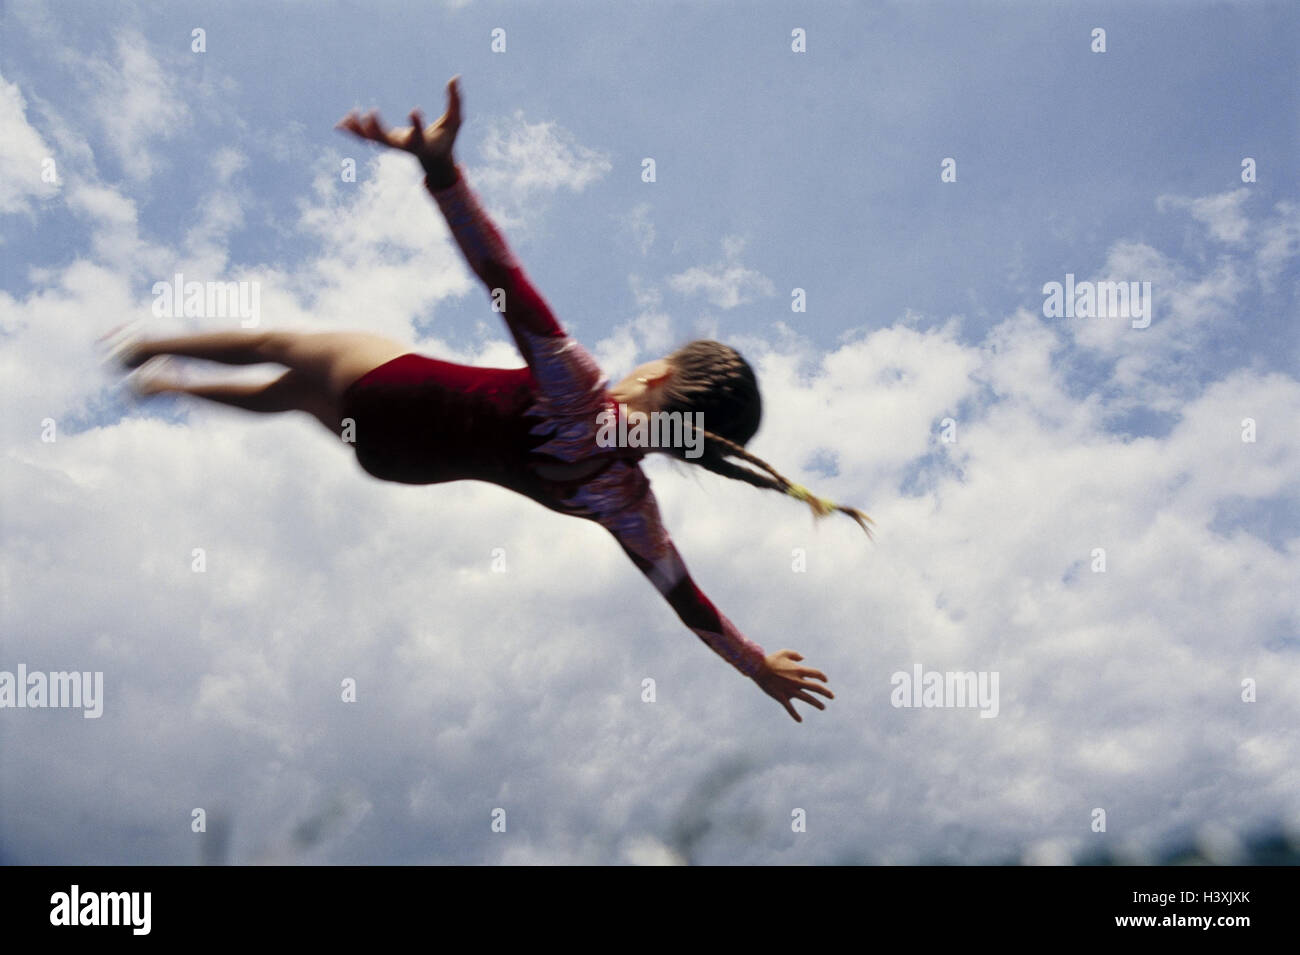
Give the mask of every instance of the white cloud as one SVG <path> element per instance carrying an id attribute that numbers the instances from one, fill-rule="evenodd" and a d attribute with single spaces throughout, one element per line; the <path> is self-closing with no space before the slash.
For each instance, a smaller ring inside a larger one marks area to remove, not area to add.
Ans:
<path id="1" fill-rule="evenodd" d="M 101 227 L 124 229 L 134 229 L 137 225 L 137 212 L 135 202 L 111 187 L 96 185 L 85 185 L 73 191 L 68 200 L 69 207 L 98 222 Z"/>
<path id="2" fill-rule="evenodd" d="M 639 308 L 658 308 L 662 302 L 662 292 L 654 282 L 648 282 L 638 275 L 630 274 L 628 278 L 629 286 L 634 296 L 634 300 Z"/>
<path id="3" fill-rule="evenodd" d="M 645 202 L 635 204 L 620 220 L 624 231 L 631 240 L 633 245 L 639 252 L 643 256 L 647 255 L 655 240 L 656 234 L 654 224 L 650 217 L 651 205 Z"/>
<path id="4" fill-rule="evenodd" d="M 26 101 L 17 85 L 9 82 L 0 75 L 0 215 L 32 210 L 32 199 L 46 200 L 59 192 L 59 182 L 46 182 L 43 177 L 47 161 L 54 159 L 53 152 L 36 129 L 28 123 Z M 57 176 L 57 161 L 54 167 Z"/>
<path id="5" fill-rule="evenodd" d="M 1286 262 L 1300 254 L 1300 204 L 1284 199 L 1276 204 L 1274 218 L 1262 225 L 1260 242 L 1256 257 L 1258 278 L 1266 290 L 1272 291 L 1274 281 L 1281 272 Z"/>
<path id="6" fill-rule="evenodd" d="M 646 311 L 629 321 L 618 326 L 612 334 L 596 342 L 591 350 L 600 365 L 616 381 L 636 366 L 651 359 L 665 356 L 675 344 L 675 326 L 671 316 L 664 312 Z"/>
<path id="7" fill-rule="evenodd" d="M 235 174 L 246 168 L 248 164 L 247 157 L 238 150 L 228 146 L 219 149 L 214 153 L 211 162 L 219 183 L 228 184 Z"/>
<path id="8" fill-rule="evenodd" d="M 478 142 L 483 164 L 475 169 L 475 188 L 498 198 L 502 206 L 492 210 L 500 216 L 502 225 L 514 234 L 529 228 L 538 211 L 537 197 L 565 189 L 579 193 L 609 173 L 614 168 L 607 154 L 577 142 L 574 135 L 555 121 L 529 123 L 521 110 L 517 110 L 508 118 L 484 118 L 485 132 L 472 134 L 483 137 Z M 457 147 L 463 151 L 467 126 L 462 131 Z"/>
<path id="9" fill-rule="evenodd" d="M 151 178 L 159 159 L 147 148 L 152 140 L 172 138 L 191 121 L 190 111 L 173 78 L 152 54 L 143 36 L 132 30 L 120 30 L 114 38 L 115 56 L 112 61 L 100 58 L 89 59 L 83 66 L 89 82 L 91 108 L 100 125 L 103 138 L 115 154 L 122 170 L 132 179 L 140 181 Z"/>
<path id="10" fill-rule="evenodd" d="M 401 340 L 412 338 L 412 317 L 425 313 L 443 298 L 485 295 L 461 259 L 436 206 L 423 187 L 417 164 L 408 156 L 391 151 L 376 154 L 359 170 L 357 183 L 342 182 L 334 159 L 321 159 L 313 184 L 314 197 L 300 202 L 299 230 L 320 244 L 321 254 L 292 276 L 285 276 L 275 284 L 291 281 L 302 304 L 280 308 L 284 323 L 366 329 Z M 466 178 L 477 189 L 477 170 L 468 169 Z"/>
<path id="11" fill-rule="evenodd" d="M 695 266 L 667 278 L 667 285 L 682 295 L 700 294 L 716 307 L 730 309 L 775 293 L 772 281 L 758 271 L 747 268 L 736 261 L 745 244 L 743 239 L 733 236 L 723 238 L 724 259 L 709 266 Z"/>
<path id="12" fill-rule="evenodd" d="M 1229 244 L 1240 244 L 1245 239 L 1249 223 L 1243 207 L 1249 195 L 1249 188 L 1242 187 L 1230 192 L 1199 198 L 1193 198 L 1165 195 L 1157 198 L 1157 209 L 1162 212 L 1169 208 L 1187 210 L 1194 219 L 1206 225 L 1211 236 L 1218 241 Z"/>
<path id="13" fill-rule="evenodd" d="M 1255 222 L 1230 229 L 1229 236 L 1254 236 L 1253 243 L 1232 241 L 1240 247 L 1234 254 L 1218 254 L 1202 265 L 1165 253 L 1143 242 L 1122 239 L 1111 244 L 1102 267 L 1092 274 L 1079 271 L 1077 282 L 1117 282 L 1131 287 L 1150 282 L 1149 314 L 1143 319 L 1114 316 L 1048 319 L 1064 337 L 1085 350 L 1091 357 L 1111 362 L 1107 381 L 1112 393 L 1107 410 L 1113 418 L 1139 409 L 1173 415 L 1197 392 L 1207 375 L 1219 374 L 1217 350 L 1210 345 L 1223 328 L 1241 320 L 1242 298 L 1253 289 L 1270 295 L 1286 264 L 1300 252 L 1300 217 L 1294 204 L 1282 202 Z M 1241 211 L 1244 190 L 1197 200 L 1177 200 L 1176 206 L 1211 211 L 1196 216 L 1210 237 L 1224 241 L 1226 210 Z M 1172 204 L 1168 196 L 1156 201 L 1162 209 Z M 1148 320 L 1148 327 L 1134 327 L 1134 322 Z"/>

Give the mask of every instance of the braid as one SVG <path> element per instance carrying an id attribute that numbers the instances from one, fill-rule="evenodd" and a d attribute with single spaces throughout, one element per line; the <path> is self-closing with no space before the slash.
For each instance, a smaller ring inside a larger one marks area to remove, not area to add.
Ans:
<path id="1" fill-rule="evenodd" d="M 765 461 L 734 442 L 703 429 L 702 433 L 706 440 L 722 448 L 722 452 L 706 453 L 699 461 L 706 469 L 723 476 L 744 481 L 756 487 L 780 491 L 808 503 L 815 517 L 820 518 L 838 511 L 852 517 L 871 539 L 872 535 L 870 524 L 874 523 L 869 516 L 857 509 L 815 496 L 807 488 L 789 481 Z M 736 456 L 762 469 L 766 474 L 741 467 L 726 459 L 724 455 Z"/>
<path id="2" fill-rule="evenodd" d="M 743 446 L 758 429 L 762 411 L 762 404 L 752 367 L 734 349 L 715 341 L 701 340 L 688 343 L 668 358 L 673 371 L 664 389 L 663 411 L 700 412 L 714 430 L 699 429 L 706 442 L 703 456 L 692 460 L 713 472 L 764 489 L 780 491 L 808 504 L 816 517 L 821 518 L 837 511 L 851 516 L 871 538 L 871 518 L 860 511 L 814 495 L 806 488 L 790 481 L 766 462 L 746 450 Z M 738 466 L 729 457 L 738 458 L 757 469 Z"/>

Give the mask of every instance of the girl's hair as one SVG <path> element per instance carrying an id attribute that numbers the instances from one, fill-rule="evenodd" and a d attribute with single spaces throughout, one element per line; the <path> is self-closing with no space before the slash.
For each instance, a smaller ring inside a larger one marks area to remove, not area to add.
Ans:
<path id="1" fill-rule="evenodd" d="M 780 491 L 808 504 L 818 519 L 837 511 L 852 517 L 870 537 L 872 519 L 860 511 L 814 495 L 802 486 L 791 482 L 764 461 L 745 450 L 744 446 L 758 430 L 762 414 L 762 405 L 753 369 L 733 348 L 712 340 L 696 340 L 684 345 L 667 358 L 673 370 L 664 387 L 661 411 L 682 412 L 686 427 L 693 427 L 693 419 L 687 415 L 696 411 L 703 414 L 703 454 L 696 458 L 686 458 L 681 448 L 671 449 L 675 455 L 723 476 L 744 481 L 756 487 Z M 755 467 L 743 467 L 730 459 L 735 458 Z"/>

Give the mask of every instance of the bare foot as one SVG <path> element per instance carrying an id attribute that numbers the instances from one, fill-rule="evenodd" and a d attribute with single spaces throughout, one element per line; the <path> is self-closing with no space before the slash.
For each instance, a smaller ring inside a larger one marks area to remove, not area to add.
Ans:
<path id="1" fill-rule="evenodd" d="M 139 333 L 139 322 L 132 322 L 116 326 L 96 341 L 102 353 L 102 361 L 106 364 L 114 365 L 127 370 L 133 370 L 139 367 L 151 357 L 147 352 Z"/>
<path id="2" fill-rule="evenodd" d="M 174 374 L 176 362 L 168 356 L 131 355 L 139 358 L 135 370 L 126 378 L 133 393 L 140 397 L 173 391 L 182 390 L 184 382 Z M 123 358 L 124 363 L 128 360 Z"/>
<path id="3" fill-rule="evenodd" d="M 120 364 L 125 368 L 133 370 L 139 368 L 152 357 L 146 350 L 143 344 L 138 342 L 127 345 L 117 357 Z"/>

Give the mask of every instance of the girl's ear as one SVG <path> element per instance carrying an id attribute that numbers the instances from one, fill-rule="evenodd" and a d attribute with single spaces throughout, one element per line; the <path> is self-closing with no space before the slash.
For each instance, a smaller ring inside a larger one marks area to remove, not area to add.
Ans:
<path id="1" fill-rule="evenodd" d="M 640 378 L 644 378 L 646 384 L 650 386 L 658 386 L 670 378 L 673 370 L 671 364 L 665 359 L 659 359 L 648 364 L 648 365 Z"/>

